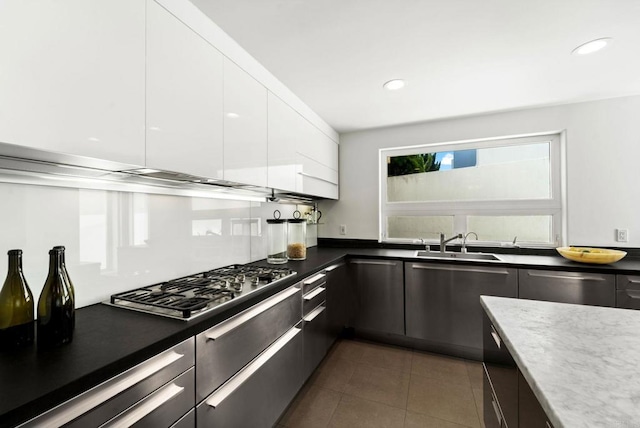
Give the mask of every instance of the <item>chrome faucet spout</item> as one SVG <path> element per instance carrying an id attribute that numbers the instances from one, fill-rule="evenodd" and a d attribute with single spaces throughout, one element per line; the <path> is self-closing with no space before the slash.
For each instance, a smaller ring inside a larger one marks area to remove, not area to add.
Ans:
<path id="1" fill-rule="evenodd" d="M 440 233 L 440 252 L 442 253 L 446 252 L 446 244 L 456 239 L 462 239 L 464 235 L 460 234 L 454 235 L 453 237 L 446 239 L 444 233 Z"/>
<path id="2" fill-rule="evenodd" d="M 461 250 L 462 253 L 466 253 L 467 251 L 466 245 L 467 239 L 471 234 L 475 235 L 476 240 L 478 240 L 479 239 L 477 234 L 476 233 L 471 231 L 464 235 L 464 237 Z"/>

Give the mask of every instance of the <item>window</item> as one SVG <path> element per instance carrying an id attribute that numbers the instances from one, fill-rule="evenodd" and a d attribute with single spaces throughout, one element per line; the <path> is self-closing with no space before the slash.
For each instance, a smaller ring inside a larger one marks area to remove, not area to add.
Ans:
<path id="1" fill-rule="evenodd" d="M 484 245 L 494 245 L 513 241 L 516 236 L 519 243 L 534 246 L 556 246 L 562 242 L 563 207 L 561 175 L 562 134 L 546 134 L 507 138 L 499 138 L 398 148 L 382 149 L 380 153 L 380 241 L 408 241 L 422 238 L 438 242 L 440 232 L 449 236 L 459 233 L 475 232 Z"/>

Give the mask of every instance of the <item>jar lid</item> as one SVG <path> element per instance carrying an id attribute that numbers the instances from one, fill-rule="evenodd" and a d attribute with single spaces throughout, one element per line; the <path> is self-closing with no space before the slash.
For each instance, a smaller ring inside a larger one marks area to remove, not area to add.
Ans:
<path id="1" fill-rule="evenodd" d="M 268 219 L 265 221 L 269 224 L 280 224 L 285 223 L 288 221 L 285 219 Z"/>
<path id="2" fill-rule="evenodd" d="M 297 219 L 293 218 L 295 219 L 288 219 L 287 221 L 290 223 L 306 223 L 306 219 Z"/>

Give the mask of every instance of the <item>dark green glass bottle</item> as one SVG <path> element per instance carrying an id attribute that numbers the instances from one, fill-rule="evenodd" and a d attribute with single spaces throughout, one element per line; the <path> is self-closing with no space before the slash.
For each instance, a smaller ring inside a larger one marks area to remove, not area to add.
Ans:
<path id="1" fill-rule="evenodd" d="M 61 251 L 61 266 L 64 279 L 70 291 L 73 302 L 75 309 L 76 301 L 75 290 L 72 282 L 70 278 L 66 267 L 65 252 L 65 246 L 54 246 L 53 249 Z M 72 328 L 75 329 L 75 316 L 74 319 Z"/>
<path id="2" fill-rule="evenodd" d="M 62 256 L 63 252 L 59 249 L 53 249 L 49 251 L 50 259 L 49 272 L 43 289 L 38 302 L 37 317 L 37 344 L 40 349 L 55 347 L 72 341 L 75 315 L 74 302 L 71 291 L 65 280 L 62 265 Z"/>
<path id="3" fill-rule="evenodd" d="M 32 294 L 27 284 L 22 271 L 22 250 L 17 249 L 8 251 L 9 260 L 7 277 L 0 293 L 0 350 L 6 350 L 15 349 L 32 344 L 34 337 L 34 303 Z"/>

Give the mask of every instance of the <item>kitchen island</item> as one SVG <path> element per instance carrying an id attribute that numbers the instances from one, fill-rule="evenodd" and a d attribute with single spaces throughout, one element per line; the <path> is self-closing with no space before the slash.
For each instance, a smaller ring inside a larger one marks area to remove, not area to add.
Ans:
<path id="1" fill-rule="evenodd" d="M 636 427 L 640 418 L 640 366 L 637 361 L 640 354 L 640 311 L 494 297 L 481 296 L 481 302 L 490 320 L 547 416 L 555 428 L 566 427 Z"/>

